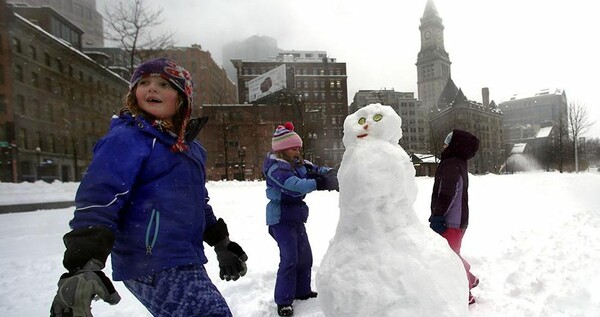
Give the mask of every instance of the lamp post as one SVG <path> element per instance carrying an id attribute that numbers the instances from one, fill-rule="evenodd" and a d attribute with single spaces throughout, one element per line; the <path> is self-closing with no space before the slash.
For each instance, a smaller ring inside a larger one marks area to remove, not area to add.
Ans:
<path id="1" fill-rule="evenodd" d="M 238 147 L 239 170 L 238 173 L 239 173 L 238 180 L 245 180 L 245 163 L 246 147 Z"/>
<path id="2" fill-rule="evenodd" d="M 40 157 L 41 153 L 41 149 L 39 146 L 35 148 L 36 154 L 36 179 L 39 180 L 41 179 L 40 175 L 41 169 Z"/>

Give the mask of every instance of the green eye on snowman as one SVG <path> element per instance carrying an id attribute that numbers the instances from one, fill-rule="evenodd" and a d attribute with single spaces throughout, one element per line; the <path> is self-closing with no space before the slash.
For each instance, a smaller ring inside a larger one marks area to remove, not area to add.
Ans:
<path id="1" fill-rule="evenodd" d="M 383 117 L 383 115 L 381 114 L 375 114 L 373 117 L 373 121 L 375 122 L 379 122 Z M 359 124 L 362 125 L 366 123 L 366 119 L 365 117 L 361 117 L 358 121 Z"/>

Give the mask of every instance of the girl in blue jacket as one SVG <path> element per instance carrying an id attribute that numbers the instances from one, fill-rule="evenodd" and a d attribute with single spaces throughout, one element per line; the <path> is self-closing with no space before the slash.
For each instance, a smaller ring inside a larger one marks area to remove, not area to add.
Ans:
<path id="1" fill-rule="evenodd" d="M 309 210 L 303 199 L 309 193 L 315 190 L 339 190 L 336 171 L 328 167 L 315 165 L 301 158 L 302 139 L 294 131 L 293 123 L 288 122 L 283 125 L 278 126 L 272 138 L 272 151 L 264 161 L 263 170 L 267 185 L 266 194 L 269 201 L 266 208 L 266 217 L 269 233 L 277 242 L 280 252 L 280 261 L 276 281 L 274 298 L 277 305 L 279 316 L 293 316 L 293 299 L 304 300 L 317 297 L 317 293 L 311 290 L 312 253 L 304 224 L 307 220 Z"/>
<path id="2" fill-rule="evenodd" d="M 51 316 L 90 316 L 91 299 L 97 296 L 111 304 L 117 304 L 120 298 L 111 282 L 102 271 L 109 253 L 112 260 L 113 280 L 123 281 L 126 286 L 154 316 L 232 316 L 227 304 L 207 274 L 204 265 L 207 261 L 204 251 L 203 241 L 214 247 L 219 262 L 221 279 L 236 280 L 245 274 L 247 256 L 238 244 L 230 241 L 226 223 L 214 215 L 205 185 L 205 150 L 195 138 L 207 119 L 190 119 L 193 91 L 191 75 L 184 69 L 164 57 L 142 63 L 133 74 L 124 108 L 112 119 L 109 132 L 95 144 L 93 159 L 77 191 L 75 215 L 69 224 L 72 230 L 64 236 L 65 250 L 63 263 L 68 272 L 62 275 L 58 283 L 59 289 L 52 304 Z"/>

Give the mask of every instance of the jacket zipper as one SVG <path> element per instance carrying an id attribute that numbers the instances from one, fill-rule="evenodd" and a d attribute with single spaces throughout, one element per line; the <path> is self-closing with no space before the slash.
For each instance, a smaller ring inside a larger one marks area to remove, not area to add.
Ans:
<path id="1" fill-rule="evenodd" d="M 158 233 L 160 218 L 160 213 L 153 208 L 151 215 L 147 228 L 146 233 L 145 239 L 146 249 L 146 255 L 152 255 L 152 250 L 156 242 L 158 237 Z M 154 231 L 151 236 L 153 224 L 154 226 Z"/>

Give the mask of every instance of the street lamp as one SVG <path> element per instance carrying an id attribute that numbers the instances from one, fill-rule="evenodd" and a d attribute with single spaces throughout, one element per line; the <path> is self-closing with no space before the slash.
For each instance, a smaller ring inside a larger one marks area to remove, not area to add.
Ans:
<path id="1" fill-rule="evenodd" d="M 35 148 L 36 154 L 36 159 L 37 157 L 36 166 L 36 179 L 39 180 L 41 179 L 40 175 L 41 169 L 40 157 L 41 153 L 41 149 L 39 146 Z"/>

